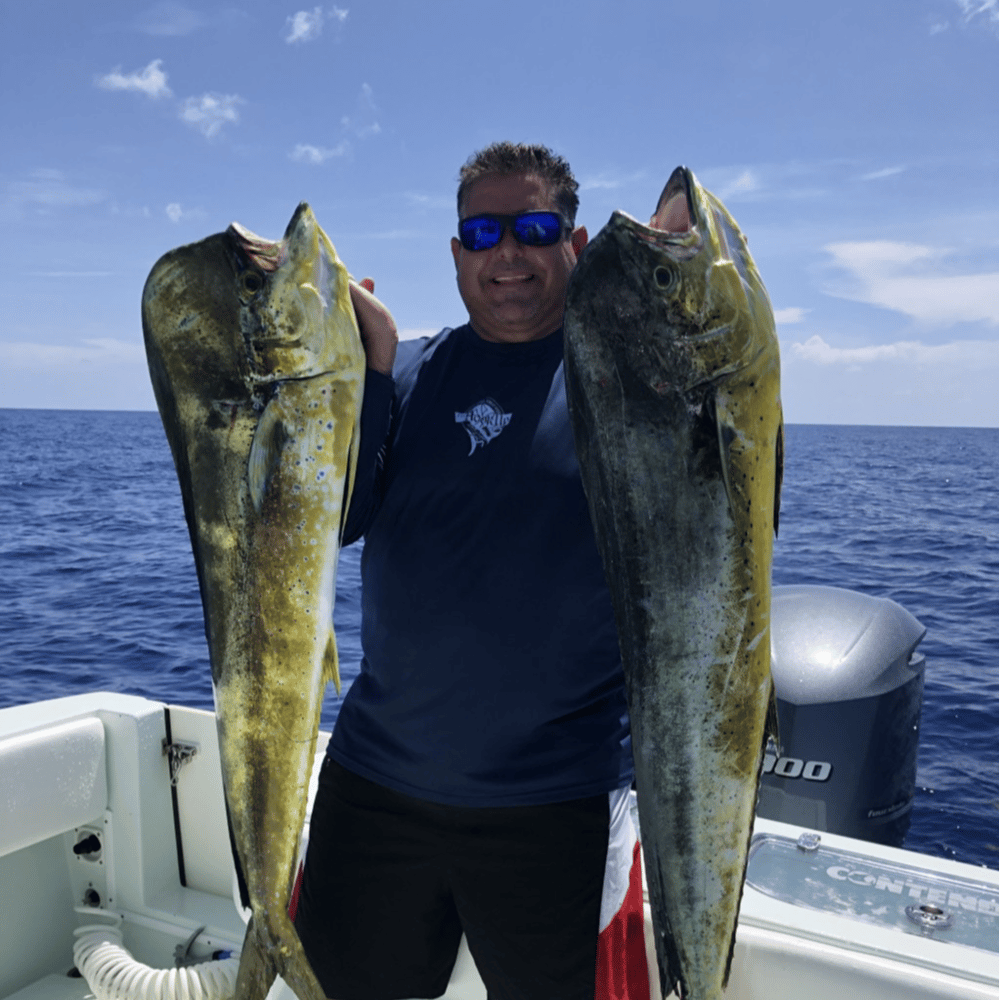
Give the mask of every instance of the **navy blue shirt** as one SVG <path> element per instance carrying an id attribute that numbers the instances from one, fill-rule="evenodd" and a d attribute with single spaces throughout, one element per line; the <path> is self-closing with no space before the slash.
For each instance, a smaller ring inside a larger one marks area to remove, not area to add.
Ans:
<path id="1" fill-rule="evenodd" d="M 535 804 L 595 795 L 630 783 L 633 773 L 624 682 L 610 598 L 593 535 L 575 454 L 565 398 L 561 332 L 521 345 L 482 341 L 467 324 L 427 340 L 400 343 L 393 380 L 369 370 L 366 382 L 359 466 L 344 541 L 365 534 L 362 562 L 362 664 L 340 710 L 329 749 L 331 756 L 351 771 L 412 796 L 448 804 L 482 806 Z"/>

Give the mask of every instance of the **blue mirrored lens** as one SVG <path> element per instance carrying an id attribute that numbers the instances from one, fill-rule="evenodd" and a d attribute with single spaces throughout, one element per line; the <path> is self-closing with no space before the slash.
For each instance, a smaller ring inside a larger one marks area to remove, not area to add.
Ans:
<path id="1" fill-rule="evenodd" d="M 483 215 L 461 220 L 459 227 L 459 235 L 462 245 L 469 251 L 490 249 L 500 242 L 506 226 L 510 225 L 518 242 L 530 246 L 548 246 L 557 243 L 562 236 L 563 226 L 561 218 L 557 213 L 544 211 L 523 213 L 517 216 L 497 215 Z"/>
<path id="2" fill-rule="evenodd" d="M 503 230 L 503 223 L 498 219 L 485 216 L 481 216 L 462 221 L 460 228 L 460 238 L 463 245 L 466 249 L 472 251 L 486 249 L 493 247 L 500 241 Z"/>
<path id="3" fill-rule="evenodd" d="M 515 235 L 519 241 L 527 245 L 538 246 L 547 246 L 558 242 L 563 228 L 558 214 L 547 212 L 524 213 L 515 219 L 513 226 Z"/>

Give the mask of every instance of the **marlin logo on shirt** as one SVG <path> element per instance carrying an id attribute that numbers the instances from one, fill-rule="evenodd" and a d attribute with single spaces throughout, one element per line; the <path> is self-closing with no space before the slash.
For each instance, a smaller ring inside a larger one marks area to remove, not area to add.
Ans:
<path id="1" fill-rule="evenodd" d="M 500 434 L 510 421 L 513 414 L 506 414 L 492 398 L 487 398 L 474 405 L 464 413 L 455 412 L 456 423 L 462 424 L 469 435 L 471 446 L 469 454 L 471 456 L 478 446 L 487 444 Z"/>

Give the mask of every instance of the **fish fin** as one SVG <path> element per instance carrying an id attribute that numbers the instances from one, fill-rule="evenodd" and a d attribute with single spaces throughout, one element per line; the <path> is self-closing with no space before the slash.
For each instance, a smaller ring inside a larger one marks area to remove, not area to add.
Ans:
<path id="1" fill-rule="evenodd" d="M 249 491 L 256 513 L 260 513 L 268 483 L 279 463 L 282 449 L 287 436 L 284 425 L 284 411 L 278 398 L 274 396 L 264 409 L 257 424 L 250 450 L 247 470 Z"/>
<path id="2" fill-rule="evenodd" d="M 339 540 L 343 540 L 354 486 L 360 441 L 360 425 L 356 423 L 347 455 L 347 465 L 341 511 L 341 519 L 339 529 Z M 357 413 L 360 421 L 360 406 Z"/>
<path id="3" fill-rule="evenodd" d="M 775 687 L 772 680 L 770 691 L 767 713 L 765 721 L 764 737 L 765 749 L 769 739 L 773 740 L 780 757 L 780 741 L 778 712 Z"/>
<path id="4" fill-rule="evenodd" d="M 737 435 L 735 429 L 723 417 L 719 410 L 717 402 L 713 400 L 713 407 L 722 476 L 731 513 L 736 521 L 738 516 L 733 492 L 730 447 Z"/>
<path id="5" fill-rule="evenodd" d="M 239 855 L 232 819 L 232 815 L 227 798 L 224 797 L 228 833 L 232 856 L 238 885 L 241 905 L 245 909 L 250 909 L 251 905 L 248 886 L 242 864 Z"/>
<path id="6" fill-rule="evenodd" d="M 784 445 L 783 421 L 779 405 L 779 421 L 775 446 L 775 477 L 773 522 L 775 537 L 778 533 L 780 502 L 780 497 L 783 479 Z"/>
<path id="7" fill-rule="evenodd" d="M 341 690 L 341 685 L 339 671 L 339 661 L 335 635 L 331 627 L 327 646 L 324 654 L 323 677 L 324 683 L 333 682 L 339 697 Z"/>
<path id="8" fill-rule="evenodd" d="M 270 949 L 260 938 L 255 925 L 255 920 L 252 916 L 248 924 L 241 955 L 235 990 L 235 996 L 243 1000 L 265 1000 L 268 993 L 277 975 L 277 970 L 269 956 Z"/>
<path id="9" fill-rule="evenodd" d="M 282 915 L 280 926 L 274 929 L 271 951 L 280 955 L 278 972 L 299 1000 L 326 1000 L 326 995 L 316 976 L 293 923 L 286 915 Z M 236 996 L 243 998 L 237 989 Z"/>

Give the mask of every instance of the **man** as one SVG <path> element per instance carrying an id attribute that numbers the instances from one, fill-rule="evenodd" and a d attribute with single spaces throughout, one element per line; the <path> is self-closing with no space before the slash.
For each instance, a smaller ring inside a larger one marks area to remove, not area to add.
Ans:
<path id="1" fill-rule="evenodd" d="M 463 930 L 491 1000 L 589 1000 L 594 997 L 599 927 L 608 923 L 604 883 L 638 894 L 626 797 L 633 773 L 623 676 L 609 597 L 591 528 L 569 426 L 562 372 L 562 318 L 567 282 L 588 234 L 574 225 L 578 186 L 564 160 L 543 147 L 499 143 L 471 158 L 462 169 L 458 194 L 459 236 L 451 240 L 458 284 L 470 322 L 426 340 L 397 345 L 393 318 L 371 294 L 372 282 L 352 290 L 368 359 L 359 465 L 344 543 L 364 534 L 361 671 L 345 698 L 322 770 L 296 922 L 311 962 L 328 995 L 343 1000 L 440 996 L 447 986 Z M 605 964 L 623 961 L 621 940 Z M 619 848 L 609 856 L 609 829 Z"/>

